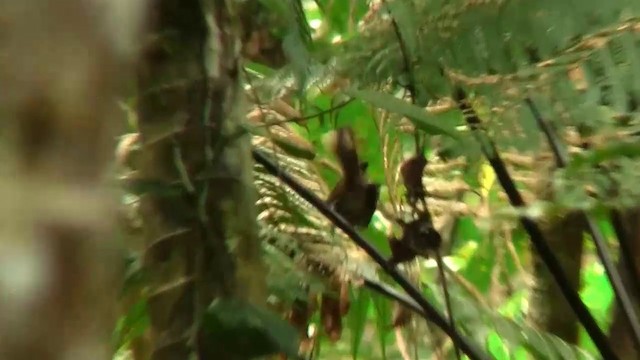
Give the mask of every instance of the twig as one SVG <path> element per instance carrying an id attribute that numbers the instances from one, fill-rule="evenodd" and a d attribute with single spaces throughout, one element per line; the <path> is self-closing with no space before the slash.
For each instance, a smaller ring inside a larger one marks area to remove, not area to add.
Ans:
<path id="1" fill-rule="evenodd" d="M 402 328 L 397 326 L 394 330 L 394 332 L 396 340 L 396 345 L 400 353 L 403 360 L 411 360 L 411 358 L 408 352 L 407 348 L 407 344 L 402 333 Z"/>
<path id="2" fill-rule="evenodd" d="M 445 271 L 445 266 L 440 251 L 438 250 L 435 255 L 436 260 L 438 269 L 445 302 L 445 306 L 447 311 L 448 316 L 450 325 L 452 328 L 455 327 L 455 321 L 453 315 L 451 304 L 450 297 L 448 290 Z M 456 358 L 461 359 L 460 351 L 458 347 L 454 345 L 454 350 L 456 354 Z"/>
<path id="3" fill-rule="evenodd" d="M 409 78 L 409 85 L 406 90 L 409 92 L 411 103 L 415 105 L 416 99 L 416 90 L 417 92 L 415 77 L 413 70 L 411 66 L 411 61 L 409 57 L 409 53 L 405 42 L 401 35 L 398 23 L 395 18 L 391 13 L 386 0 L 382 0 L 381 2 L 389 12 L 394 30 L 395 35 L 398 40 L 399 45 L 404 64 L 404 66 Z M 422 153 L 423 149 L 419 132 L 414 128 L 414 137 L 416 149 L 416 153 Z"/>
<path id="4" fill-rule="evenodd" d="M 475 301 L 483 307 L 489 309 L 491 308 L 482 294 L 472 283 L 467 280 L 462 276 L 456 272 L 447 267 L 446 266 L 445 270 L 471 297 L 475 299 Z"/>
<path id="5" fill-rule="evenodd" d="M 305 116 L 286 119 L 278 121 L 268 122 L 264 122 L 256 127 L 267 127 L 280 125 L 288 123 L 298 123 L 321 116 L 325 115 L 337 110 L 346 106 L 355 100 L 355 98 L 351 98 L 328 109 L 323 110 L 313 114 Z"/>

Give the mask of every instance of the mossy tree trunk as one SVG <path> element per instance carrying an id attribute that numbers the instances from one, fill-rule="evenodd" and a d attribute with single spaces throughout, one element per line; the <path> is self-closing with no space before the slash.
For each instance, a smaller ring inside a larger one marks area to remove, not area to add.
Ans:
<path id="1" fill-rule="evenodd" d="M 0 253 L 0 359 L 112 359 L 111 332 L 115 324 L 121 259 L 115 232 L 117 197 L 106 182 L 106 171 L 112 157 L 116 132 L 115 124 L 125 123 L 117 101 L 122 95 L 123 81 L 132 75 L 135 48 L 143 7 L 140 2 L 101 2 L 76 0 L 62 1 L 45 0 L 41 1 L 0 1 L 0 119 Z"/>
<path id="2" fill-rule="evenodd" d="M 148 41 L 138 73 L 139 95 L 137 107 L 141 146 L 137 167 L 139 180 L 161 184 L 141 197 L 140 208 L 147 248 L 144 262 L 150 276 L 150 294 L 148 306 L 151 320 L 152 359 L 183 359 L 200 348 L 196 334 L 199 319 L 213 299 L 220 297 L 236 297 L 258 304 L 266 300 L 264 272 L 258 239 L 249 137 L 242 135 L 241 121 L 243 114 L 242 90 L 239 80 L 241 70 L 239 60 L 240 44 L 231 1 L 193 0 L 153 0 Z"/>

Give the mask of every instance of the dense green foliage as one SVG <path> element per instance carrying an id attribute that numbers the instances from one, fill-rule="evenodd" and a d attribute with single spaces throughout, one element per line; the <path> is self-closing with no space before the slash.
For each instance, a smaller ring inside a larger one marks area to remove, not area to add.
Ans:
<path id="1" fill-rule="evenodd" d="M 368 177 L 382 185 L 380 205 L 370 226 L 361 232 L 382 254 L 391 255 L 387 238 L 399 230 L 392 220 L 407 213 L 401 199 L 405 191 L 397 177 L 398 164 L 415 151 L 413 131 L 426 135 L 429 165 L 423 177 L 430 193 L 438 230 L 442 233 L 448 283 L 457 328 L 497 359 L 591 359 L 599 356 L 586 334 L 575 345 L 530 322 L 531 314 L 542 310 L 529 301 L 538 279 L 533 269 L 535 256 L 515 218 L 522 212 L 543 222 L 552 222 L 576 209 L 593 213 L 614 251 L 618 247 L 605 210 L 611 207 L 627 210 L 637 206 L 640 195 L 635 181 L 640 173 L 636 158 L 640 153 L 636 137 L 640 96 L 640 2 L 628 0 L 594 1 L 458 0 L 454 1 L 264 0 L 260 2 L 261 20 L 281 46 L 287 64 L 277 68 L 246 58 L 245 80 L 252 103 L 246 124 L 256 146 L 278 156 L 279 165 L 324 199 L 339 177 L 336 162 L 323 140 L 329 132 L 339 126 L 350 126 L 356 131 L 360 155 L 369 162 Z M 332 341 L 323 329 L 321 306 L 309 318 L 319 338 L 314 348 L 319 358 L 403 359 L 402 351 L 416 360 L 444 354 L 453 359 L 452 345 L 443 334 L 417 317 L 402 327 L 394 329 L 394 302 L 361 286 L 363 279 L 393 284 L 351 241 L 282 183 L 256 165 L 255 183 L 261 196 L 258 205 L 273 308 L 286 316 L 296 303 L 339 291 L 335 282 L 349 284 L 350 308 L 342 318 L 342 332 Z M 464 117 L 451 101 L 453 86 L 465 87 L 530 205 L 523 209 L 513 209 L 506 201 L 473 136 L 464 125 Z M 587 235 L 582 256 L 580 295 L 605 332 L 612 322 L 613 292 Z M 523 100 L 530 96 L 568 145 L 572 156 L 568 168 L 554 169 L 544 140 Z M 446 313 L 435 261 L 422 259 L 403 268 L 411 279 L 421 286 L 426 297 Z M 118 345 L 123 350 L 147 323 L 138 302 L 123 317 L 117 331 Z M 416 98 L 412 105 L 405 87 L 410 87 Z"/>

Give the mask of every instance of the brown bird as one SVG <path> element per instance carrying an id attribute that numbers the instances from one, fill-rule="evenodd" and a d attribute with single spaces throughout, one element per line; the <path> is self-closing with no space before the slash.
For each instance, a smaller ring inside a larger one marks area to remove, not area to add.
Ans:
<path id="1" fill-rule="evenodd" d="M 419 200 L 424 201 L 426 195 L 426 191 L 423 185 L 422 180 L 423 173 L 427 163 L 427 161 L 423 154 L 418 154 L 413 157 L 404 161 L 400 168 L 400 171 L 407 193 L 406 197 L 410 205 L 415 206 Z"/>
<path id="2" fill-rule="evenodd" d="M 327 203 L 337 212 L 354 226 L 367 227 L 376 209 L 379 193 L 379 185 L 371 183 L 366 179 L 366 170 L 368 166 L 368 162 L 360 162 L 357 152 L 353 130 L 350 128 L 340 128 L 334 135 L 332 150 L 336 155 L 340 163 L 343 173 L 343 177 L 336 185 L 327 198 Z"/>
<path id="3" fill-rule="evenodd" d="M 424 212 L 419 214 L 418 218 L 407 223 L 399 219 L 397 219 L 403 230 L 402 238 L 391 238 L 389 243 L 392 255 L 389 261 L 392 264 L 397 264 L 412 260 L 418 256 L 423 256 L 428 258 L 431 253 L 437 252 L 442 242 L 442 239 L 439 233 L 433 226 L 429 212 Z"/>

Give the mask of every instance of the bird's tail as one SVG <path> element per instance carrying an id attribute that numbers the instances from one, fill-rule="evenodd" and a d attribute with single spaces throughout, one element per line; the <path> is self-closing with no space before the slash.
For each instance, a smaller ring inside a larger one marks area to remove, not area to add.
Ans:
<path id="1" fill-rule="evenodd" d="M 350 187 L 360 182 L 362 178 L 362 167 L 366 168 L 366 164 L 360 164 L 357 152 L 354 133 L 352 129 L 348 127 L 344 127 L 339 129 L 333 134 L 332 149 L 339 161 L 343 172 L 343 176 L 346 186 Z"/>

